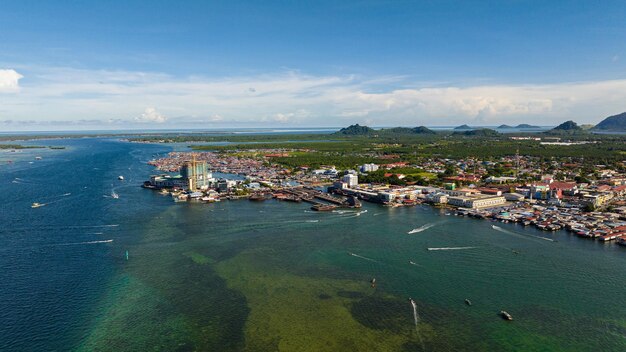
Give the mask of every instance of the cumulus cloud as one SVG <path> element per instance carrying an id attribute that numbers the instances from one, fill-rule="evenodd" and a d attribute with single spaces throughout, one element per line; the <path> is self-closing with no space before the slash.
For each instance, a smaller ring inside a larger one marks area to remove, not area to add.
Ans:
<path id="1" fill-rule="evenodd" d="M 67 120 L 121 121 L 130 124 L 154 123 L 184 127 L 223 126 L 239 125 L 252 127 L 272 125 L 329 126 L 341 126 L 352 123 L 366 123 L 379 126 L 408 125 L 432 125 L 526 123 L 549 125 L 572 119 L 580 123 L 594 123 L 609 115 L 626 111 L 626 79 L 591 82 L 568 82 L 557 84 L 516 85 L 512 84 L 463 86 L 439 83 L 426 84 L 412 81 L 407 77 L 390 76 L 362 77 L 353 75 L 337 76 L 319 76 L 290 72 L 239 77 L 210 78 L 197 76 L 191 77 L 177 77 L 160 73 L 77 70 L 65 68 L 29 72 L 29 90 L 3 98 L 0 119 L 27 120 L 40 116 L 38 121 Z M 166 106 L 168 119 L 153 107 Z M 136 111 L 145 111 L 140 116 L 136 117 Z"/>
<path id="2" fill-rule="evenodd" d="M 0 93 L 14 93 L 19 91 L 19 80 L 24 77 L 13 69 L 0 69 Z"/>
<path id="3" fill-rule="evenodd" d="M 137 122 L 144 123 L 163 123 L 167 121 L 167 118 L 160 113 L 154 108 L 153 107 L 149 107 L 145 109 L 145 110 L 141 115 L 141 116 L 135 118 L 136 123 Z"/>

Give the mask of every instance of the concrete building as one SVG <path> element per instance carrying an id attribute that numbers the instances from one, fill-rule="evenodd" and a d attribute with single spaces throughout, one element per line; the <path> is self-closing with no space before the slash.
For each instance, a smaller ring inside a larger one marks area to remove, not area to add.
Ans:
<path id="1" fill-rule="evenodd" d="M 348 174 L 344 176 L 343 175 L 342 182 L 346 183 L 346 184 L 348 188 L 352 188 L 358 185 L 358 175 Z"/>
<path id="2" fill-rule="evenodd" d="M 174 176 L 165 174 L 161 175 L 154 175 L 150 176 L 150 185 L 157 188 L 186 188 L 187 184 L 186 180 L 182 176 L 178 175 Z"/>
<path id="3" fill-rule="evenodd" d="M 182 177 L 186 182 L 186 187 L 188 190 L 207 189 L 212 178 L 212 175 L 208 171 L 207 163 L 203 161 L 199 162 L 194 159 L 193 160 L 185 162 L 181 168 L 180 172 Z"/>
<path id="4" fill-rule="evenodd" d="M 379 166 L 375 164 L 371 163 L 372 164 L 365 164 L 361 166 L 360 167 L 360 171 L 363 172 L 373 172 L 378 170 L 379 168 Z"/>
<path id="5" fill-rule="evenodd" d="M 481 208 L 493 207 L 505 204 L 507 200 L 502 196 L 494 196 L 482 197 L 474 196 L 470 197 L 466 196 L 452 196 L 448 198 L 448 204 L 453 205 L 459 207 L 476 209 Z"/>

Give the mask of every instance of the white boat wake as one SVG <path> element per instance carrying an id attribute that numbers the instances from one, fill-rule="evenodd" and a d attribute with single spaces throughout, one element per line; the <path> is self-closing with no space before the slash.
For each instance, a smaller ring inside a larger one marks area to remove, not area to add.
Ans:
<path id="1" fill-rule="evenodd" d="M 366 257 L 362 256 L 352 252 L 348 252 L 349 255 L 362 259 L 369 261 L 376 262 L 377 262 L 376 260 Z"/>
<path id="2" fill-rule="evenodd" d="M 413 309 L 413 313 L 415 329 L 420 341 L 421 347 L 422 345 L 422 350 L 425 350 L 425 348 L 422 337 L 419 330 L 419 326 L 420 318 L 417 311 L 417 305 L 415 301 L 413 299 L 409 298 L 410 303 Z"/>
<path id="3" fill-rule="evenodd" d="M 451 250 L 464 250 L 477 248 L 479 247 L 428 247 L 430 248 L 426 248 L 430 251 Z"/>
<path id="4" fill-rule="evenodd" d="M 422 226 L 418 228 L 413 229 L 410 231 L 406 233 L 408 234 L 413 234 L 422 232 L 431 228 L 436 225 L 434 224 L 436 223 L 431 223 Z"/>
<path id="5" fill-rule="evenodd" d="M 497 231 L 508 234 L 520 237 L 530 237 L 539 239 L 547 241 L 554 242 L 554 240 L 553 239 L 535 235 L 527 234 L 519 234 L 519 233 L 507 230 L 495 225 L 491 225 L 492 228 Z"/>
<path id="6" fill-rule="evenodd" d="M 75 245 L 92 244 L 110 243 L 113 242 L 113 239 L 108 239 L 110 240 L 100 240 L 81 242 L 72 243 L 58 244 L 61 246 Z"/>

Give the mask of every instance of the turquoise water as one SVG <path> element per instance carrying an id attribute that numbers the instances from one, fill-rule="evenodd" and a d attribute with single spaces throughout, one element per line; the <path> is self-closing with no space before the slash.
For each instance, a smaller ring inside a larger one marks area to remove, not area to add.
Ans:
<path id="1" fill-rule="evenodd" d="M 618 351 L 626 349 L 626 309 L 622 302 L 626 289 L 626 248 L 576 238 L 565 232 L 547 233 L 514 225 L 499 224 L 503 231 L 493 230 L 489 222 L 451 216 L 430 207 L 390 208 L 367 203 L 360 212 L 310 212 L 307 203 L 228 201 L 213 204 L 173 203 L 170 198 L 138 187 L 153 169 L 145 164 L 154 154 L 168 152 L 168 146 L 124 143 L 106 139 L 80 139 L 48 142 L 71 147 L 65 150 L 48 151 L 43 160 L 28 164 L 29 154 L 14 164 L 0 166 L 1 221 L 0 278 L 0 351 L 60 350 L 267 351 L 405 350 L 409 351 L 506 350 Z M 503 308 L 516 319 L 507 323 L 497 315 Z M 45 207 L 30 209 L 31 202 L 48 203 Z M 428 229 L 411 235 L 406 232 L 421 226 Z M 415 317 L 408 296 L 416 301 Z M 114 189 L 120 199 L 107 197 Z M 430 250 L 426 248 L 465 248 L 450 250 Z M 471 308 L 463 303 L 467 297 L 473 302 Z M 376 288 L 370 287 L 370 279 L 376 278 Z"/>

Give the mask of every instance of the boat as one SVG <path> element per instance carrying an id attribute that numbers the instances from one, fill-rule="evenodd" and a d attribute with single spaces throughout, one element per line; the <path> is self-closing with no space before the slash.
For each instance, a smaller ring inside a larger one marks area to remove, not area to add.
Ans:
<path id="1" fill-rule="evenodd" d="M 500 311 L 500 314 L 502 318 L 508 321 L 512 321 L 513 319 L 512 317 L 508 312 L 504 311 Z"/>
<path id="2" fill-rule="evenodd" d="M 466 305 L 471 306 L 472 304 L 470 300 L 469 299 L 465 299 L 465 301 Z"/>
<path id="3" fill-rule="evenodd" d="M 124 180 L 124 178 L 121 174 L 119 177 L 118 175 L 118 180 Z"/>
<path id="4" fill-rule="evenodd" d="M 36 155 L 35 160 L 42 160 L 42 157 L 41 156 L 37 156 Z"/>
<path id="5" fill-rule="evenodd" d="M 418 265 L 416 263 L 410 260 L 409 259 L 409 264 L 414 265 Z"/>
<path id="6" fill-rule="evenodd" d="M 32 202 L 31 208 L 36 208 L 44 206 L 45 204 L 40 203 L 36 202 L 34 202 L 33 204 Z"/>
<path id="7" fill-rule="evenodd" d="M 374 288 L 375 288 L 376 284 L 376 280 L 374 277 L 371 281 L 371 287 Z"/>
<path id="8" fill-rule="evenodd" d="M 311 210 L 318 211 L 330 211 L 336 208 L 337 207 L 333 205 L 317 204 L 313 206 L 312 205 Z"/>
<path id="9" fill-rule="evenodd" d="M 411 298 L 409 296 L 408 301 L 414 306 L 416 306 L 416 302 Z"/>
<path id="10" fill-rule="evenodd" d="M 119 198 L 119 195 L 114 191 L 112 191 L 111 196 L 112 198 L 117 199 Z"/>
<path id="11" fill-rule="evenodd" d="M 496 230 L 500 229 L 500 227 L 493 225 L 491 225 L 492 228 Z"/>

